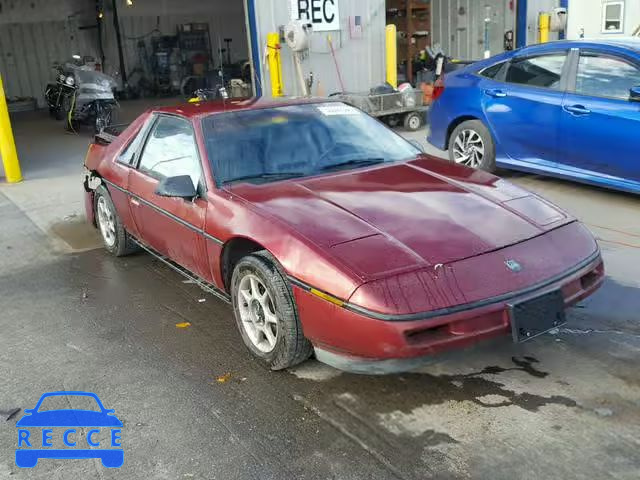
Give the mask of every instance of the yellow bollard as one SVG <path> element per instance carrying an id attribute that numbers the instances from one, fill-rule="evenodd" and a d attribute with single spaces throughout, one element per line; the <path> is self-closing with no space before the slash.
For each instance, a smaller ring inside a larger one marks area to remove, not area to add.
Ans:
<path id="1" fill-rule="evenodd" d="M 385 33 L 386 66 L 386 81 L 396 89 L 398 82 L 397 77 L 397 35 L 396 26 L 392 24 L 386 26 Z"/>
<path id="2" fill-rule="evenodd" d="M 545 43 L 549 42 L 549 37 L 551 18 L 550 14 L 544 13 L 539 14 L 539 43 Z"/>
<path id="3" fill-rule="evenodd" d="M 8 183 L 16 183 L 21 181 L 22 177 L 16 149 L 12 131 L 8 109 L 1 75 L 0 77 L 0 155 L 2 158 L 6 179 Z"/>
<path id="4" fill-rule="evenodd" d="M 270 74 L 272 97 L 282 97 L 284 88 L 282 77 L 281 48 L 280 41 L 279 42 L 280 37 L 278 33 L 272 32 L 267 34 L 268 63 Z"/>

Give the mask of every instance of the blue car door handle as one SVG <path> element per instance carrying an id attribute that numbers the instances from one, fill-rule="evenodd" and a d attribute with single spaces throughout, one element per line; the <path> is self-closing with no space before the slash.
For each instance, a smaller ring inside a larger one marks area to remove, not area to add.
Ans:
<path id="1" fill-rule="evenodd" d="M 502 98 L 507 96 L 507 94 L 504 90 L 498 89 L 488 89 L 484 91 L 485 94 L 496 98 Z"/>
<path id="2" fill-rule="evenodd" d="M 582 105 L 576 105 L 578 104 L 575 105 L 563 106 L 563 109 L 567 112 L 573 115 L 587 115 L 591 113 L 591 111 Z"/>

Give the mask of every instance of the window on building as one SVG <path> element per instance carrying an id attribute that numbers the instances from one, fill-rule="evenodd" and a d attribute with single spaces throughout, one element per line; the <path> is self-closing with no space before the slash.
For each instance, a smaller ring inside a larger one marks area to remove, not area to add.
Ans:
<path id="1" fill-rule="evenodd" d="M 602 29 L 603 33 L 618 33 L 623 32 L 624 18 L 624 1 L 609 1 L 603 3 L 603 12 Z"/>
<path id="2" fill-rule="evenodd" d="M 560 89 L 563 68 L 567 57 L 567 52 L 556 53 L 519 59 L 514 59 L 509 66 L 506 76 L 506 82 L 553 89 Z"/>
<path id="3" fill-rule="evenodd" d="M 637 67 L 622 59 L 585 52 L 581 54 L 578 67 L 576 86 L 576 92 L 583 95 L 612 98 L 629 101 L 631 88 L 640 86 L 640 71 Z"/>

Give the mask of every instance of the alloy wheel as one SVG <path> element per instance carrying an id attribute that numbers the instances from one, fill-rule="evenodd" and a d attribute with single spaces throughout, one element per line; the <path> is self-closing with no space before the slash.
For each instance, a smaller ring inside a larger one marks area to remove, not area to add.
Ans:
<path id="1" fill-rule="evenodd" d="M 271 352 L 276 346 L 278 338 L 278 320 L 274 302 L 271 294 L 265 285 L 255 274 L 247 273 L 240 281 L 237 293 L 237 302 L 243 328 L 249 339 L 256 348 L 262 352 L 267 353 Z"/>
<path id="2" fill-rule="evenodd" d="M 97 219 L 104 242 L 108 247 L 112 247 L 116 241 L 116 225 L 115 216 L 110 205 L 108 203 L 104 196 L 99 196 L 97 203 Z"/>
<path id="3" fill-rule="evenodd" d="M 453 148 L 454 159 L 456 163 L 464 165 L 469 167 L 476 168 L 480 167 L 484 159 L 485 149 L 484 143 L 479 133 L 474 130 L 466 129 L 459 132 L 454 141 Z"/>

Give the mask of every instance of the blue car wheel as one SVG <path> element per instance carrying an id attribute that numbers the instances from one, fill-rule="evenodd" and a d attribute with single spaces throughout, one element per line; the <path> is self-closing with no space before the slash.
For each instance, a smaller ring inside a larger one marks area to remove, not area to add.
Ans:
<path id="1" fill-rule="evenodd" d="M 492 136 L 486 126 L 479 120 L 468 120 L 463 122 L 455 128 L 449 138 L 448 147 L 449 157 L 452 162 L 472 168 L 479 169 L 490 172 L 495 171 L 495 147 Z"/>

